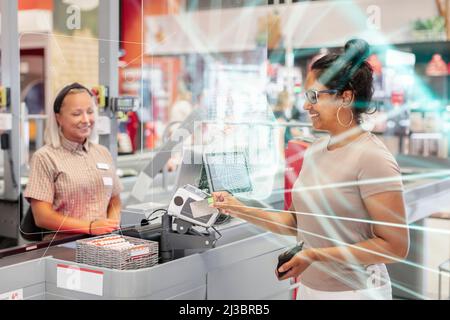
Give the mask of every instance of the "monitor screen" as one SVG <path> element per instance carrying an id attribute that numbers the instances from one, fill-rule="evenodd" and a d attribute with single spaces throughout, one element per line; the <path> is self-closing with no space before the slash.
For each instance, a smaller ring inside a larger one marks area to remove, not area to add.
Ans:
<path id="1" fill-rule="evenodd" d="M 211 192 L 223 191 L 227 191 L 231 193 L 243 193 L 252 191 L 252 187 L 247 158 L 243 152 L 224 152 L 222 153 L 206 153 L 204 156 L 204 163 Z"/>

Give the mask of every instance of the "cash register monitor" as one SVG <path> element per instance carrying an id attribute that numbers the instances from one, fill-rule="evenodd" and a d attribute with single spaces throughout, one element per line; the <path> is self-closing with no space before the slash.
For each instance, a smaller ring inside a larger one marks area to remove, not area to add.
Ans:
<path id="1" fill-rule="evenodd" d="M 233 194 L 238 194 L 247 193 L 252 191 L 252 186 L 249 167 L 246 156 L 244 152 L 220 152 L 218 153 L 205 153 L 203 157 L 203 161 L 206 172 L 210 192 L 227 191 Z"/>

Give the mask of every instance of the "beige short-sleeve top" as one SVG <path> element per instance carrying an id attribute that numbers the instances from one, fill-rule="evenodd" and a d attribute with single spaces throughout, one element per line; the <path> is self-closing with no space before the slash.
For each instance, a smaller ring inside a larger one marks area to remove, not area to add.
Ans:
<path id="1" fill-rule="evenodd" d="M 348 244 L 353 244 L 373 238 L 374 234 L 372 229 L 371 218 L 364 204 L 364 199 L 378 193 L 392 191 L 402 192 L 403 188 L 399 166 L 393 156 L 379 139 L 373 134 L 366 132 L 349 144 L 331 151 L 327 148 L 329 137 L 323 138 L 312 144 L 306 152 L 302 169 L 292 191 L 293 205 L 296 213 L 299 240 L 305 241 L 305 247 L 318 248 L 341 246 Z M 301 275 L 301 282 L 312 289 L 327 291 L 340 291 L 366 289 L 369 276 L 366 267 L 351 263 L 353 258 L 348 256 L 349 264 L 327 263 L 315 262 Z"/>

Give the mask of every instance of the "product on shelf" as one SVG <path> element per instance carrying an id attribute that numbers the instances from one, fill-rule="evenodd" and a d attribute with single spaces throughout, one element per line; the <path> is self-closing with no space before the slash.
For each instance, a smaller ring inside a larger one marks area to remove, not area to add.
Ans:
<path id="1" fill-rule="evenodd" d="M 427 65 L 426 70 L 426 75 L 429 76 L 444 76 L 448 74 L 447 66 L 445 62 L 440 54 L 434 54 L 431 60 Z"/>

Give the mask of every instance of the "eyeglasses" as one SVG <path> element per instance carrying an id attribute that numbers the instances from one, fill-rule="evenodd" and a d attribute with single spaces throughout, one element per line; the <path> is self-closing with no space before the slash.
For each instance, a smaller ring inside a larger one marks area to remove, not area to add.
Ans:
<path id="1" fill-rule="evenodd" d="M 321 91 L 315 90 L 307 90 L 305 93 L 305 98 L 312 104 L 316 104 L 318 101 L 319 94 L 323 93 L 336 94 L 338 93 L 338 90 L 334 89 L 331 89 L 327 90 L 319 90 Z"/>

